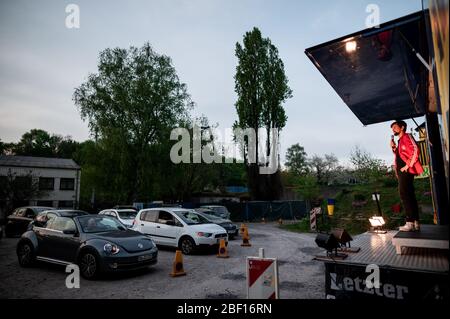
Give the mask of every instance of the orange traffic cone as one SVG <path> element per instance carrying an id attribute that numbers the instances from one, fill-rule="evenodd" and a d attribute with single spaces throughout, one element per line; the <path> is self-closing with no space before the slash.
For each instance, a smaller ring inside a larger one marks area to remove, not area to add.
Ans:
<path id="1" fill-rule="evenodd" d="M 217 256 L 217 257 L 222 258 L 227 258 L 229 257 L 224 238 L 220 240 L 219 250 Z"/>
<path id="2" fill-rule="evenodd" d="M 246 227 L 247 226 L 243 223 L 241 223 L 240 230 L 241 236 L 243 234 Z"/>
<path id="3" fill-rule="evenodd" d="M 243 244 L 242 242 L 241 246 L 251 246 L 251 245 L 249 241 L 250 237 L 249 239 L 248 229 L 249 228 L 245 227 L 243 235 Z"/>
<path id="4" fill-rule="evenodd" d="M 186 275 L 186 273 L 184 270 L 183 263 L 183 259 L 181 250 L 176 250 L 175 259 L 173 263 L 173 269 L 171 273 L 170 272 L 170 276 L 174 277 L 179 276 Z"/>

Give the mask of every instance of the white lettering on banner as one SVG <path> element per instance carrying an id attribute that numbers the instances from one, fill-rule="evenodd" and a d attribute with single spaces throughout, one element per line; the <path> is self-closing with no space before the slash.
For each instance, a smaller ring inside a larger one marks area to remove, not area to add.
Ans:
<path id="1" fill-rule="evenodd" d="M 330 280 L 330 290 L 340 291 L 357 292 L 367 294 L 375 294 L 381 297 L 386 297 L 392 299 L 404 299 L 406 294 L 408 294 L 409 290 L 407 286 L 400 285 L 387 283 L 381 284 L 379 281 L 379 287 L 371 287 L 367 286 L 367 281 L 359 278 L 342 277 L 342 281 L 338 282 L 338 277 L 336 273 L 329 272 Z"/>

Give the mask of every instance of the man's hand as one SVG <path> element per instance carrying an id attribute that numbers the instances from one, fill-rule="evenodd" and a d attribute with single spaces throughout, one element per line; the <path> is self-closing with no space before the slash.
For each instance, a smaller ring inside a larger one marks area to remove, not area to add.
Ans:
<path id="1" fill-rule="evenodd" d="M 410 166 L 406 165 L 400 169 L 402 173 L 403 172 L 407 172 L 409 168 L 409 167 Z"/>
<path id="2" fill-rule="evenodd" d="M 392 151 L 396 152 L 395 151 L 396 149 L 396 145 L 394 141 L 392 139 L 390 143 L 390 144 Z"/>

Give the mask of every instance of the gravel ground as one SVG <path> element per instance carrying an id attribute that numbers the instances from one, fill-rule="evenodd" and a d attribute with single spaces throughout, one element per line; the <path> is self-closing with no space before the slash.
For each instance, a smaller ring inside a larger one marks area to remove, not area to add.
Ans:
<path id="1" fill-rule="evenodd" d="M 147 270 L 132 273 L 111 275 L 95 281 L 80 280 L 80 288 L 68 289 L 65 285 L 66 274 L 63 267 L 41 263 L 32 268 L 23 269 L 19 265 L 14 251 L 18 239 L 4 238 L 0 240 L 0 298 L 159 298 L 168 298 L 181 299 L 190 298 L 237 299 L 246 298 L 246 279 L 245 260 L 246 256 L 258 256 L 258 248 L 264 248 L 266 257 L 278 258 L 279 268 L 279 287 L 281 299 L 324 299 L 325 276 L 323 263 L 311 259 L 321 251 L 314 243 L 315 236 L 311 234 L 299 234 L 279 229 L 277 224 L 268 223 L 266 224 L 249 224 L 249 230 L 251 247 L 241 247 L 241 239 L 230 240 L 228 247 L 230 258 L 225 259 L 216 257 L 214 252 L 204 252 L 183 258 L 186 276 L 173 278 L 169 276 L 175 254 L 172 248 L 159 248 L 158 263 Z"/>

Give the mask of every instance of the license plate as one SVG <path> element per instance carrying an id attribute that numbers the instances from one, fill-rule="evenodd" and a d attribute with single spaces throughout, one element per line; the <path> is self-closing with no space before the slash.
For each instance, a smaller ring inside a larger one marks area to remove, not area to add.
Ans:
<path id="1" fill-rule="evenodd" d="M 138 257 L 138 261 L 142 261 L 150 259 L 154 256 L 151 255 L 143 255 Z"/>
<path id="2" fill-rule="evenodd" d="M 234 230 L 228 230 L 229 235 L 230 234 L 234 233 Z"/>

